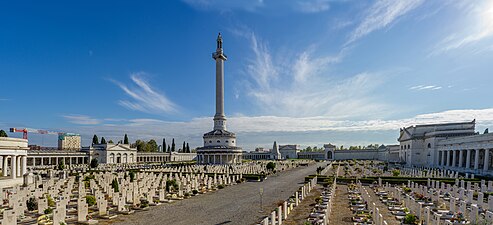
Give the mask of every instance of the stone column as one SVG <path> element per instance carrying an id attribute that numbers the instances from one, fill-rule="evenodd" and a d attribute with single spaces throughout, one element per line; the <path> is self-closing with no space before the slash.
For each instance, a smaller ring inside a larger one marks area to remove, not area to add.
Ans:
<path id="1" fill-rule="evenodd" d="M 445 167 L 447 164 L 446 159 L 446 155 L 447 155 L 445 150 L 443 151 L 442 152 L 442 167 Z"/>
<path id="2" fill-rule="evenodd" d="M 472 150 L 470 149 L 465 150 L 467 151 L 466 154 L 466 169 L 470 169 L 471 163 L 471 154 Z"/>
<path id="3" fill-rule="evenodd" d="M 445 151 L 447 152 L 447 159 L 446 166 L 449 167 L 451 166 L 450 159 L 451 161 L 451 151 L 449 150 Z"/>
<path id="4" fill-rule="evenodd" d="M 26 174 L 27 172 L 27 156 L 22 156 L 22 175 Z"/>
<path id="5" fill-rule="evenodd" d="M 16 172 L 17 174 L 16 167 L 16 162 L 17 160 L 15 155 L 11 155 L 11 178 L 14 179 L 16 178 Z"/>
<path id="6" fill-rule="evenodd" d="M 458 167 L 461 168 L 463 167 L 463 150 L 459 150 L 459 163 Z"/>
<path id="7" fill-rule="evenodd" d="M 475 149 L 475 157 L 474 168 L 475 170 L 479 169 L 479 154 L 480 150 L 479 149 Z"/>
<path id="8" fill-rule="evenodd" d="M 485 149 L 484 159 L 484 163 L 483 170 L 484 171 L 486 172 L 489 168 L 489 149 Z"/>
<path id="9" fill-rule="evenodd" d="M 3 160 L 2 173 L 2 174 L 5 178 L 7 175 L 8 160 L 8 156 L 4 155 L 6 156 L 3 156 Z"/>
<path id="10" fill-rule="evenodd" d="M 455 167 L 456 165 L 457 155 L 457 151 L 455 150 L 450 151 L 452 152 L 452 165 L 450 166 Z"/>
<path id="11" fill-rule="evenodd" d="M 16 176 L 19 177 L 21 176 L 21 156 L 16 156 Z"/>

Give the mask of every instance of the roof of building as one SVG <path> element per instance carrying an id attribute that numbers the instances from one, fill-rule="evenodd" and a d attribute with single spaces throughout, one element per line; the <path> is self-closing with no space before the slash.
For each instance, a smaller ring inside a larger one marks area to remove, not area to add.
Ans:
<path id="1" fill-rule="evenodd" d="M 225 137 L 236 137 L 235 133 L 224 130 L 214 130 L 204 134 L 204 137 L 216 137 L 218 136 L 223 137 L 227 136 Z"/>

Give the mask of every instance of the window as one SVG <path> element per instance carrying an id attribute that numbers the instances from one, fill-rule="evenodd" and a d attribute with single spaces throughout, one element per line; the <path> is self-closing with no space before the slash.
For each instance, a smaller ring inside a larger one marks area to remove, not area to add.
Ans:
<path id="1" fill-rule="evenodd" d="M 217 140 L 217 143 L 220 143 L 220 140 Z"/>
<path id="2" fill-rule="evenodd" d="M 227 140 L 224 142 L 228 143 L 230 141 Z"/>
<path id="3" fill-rule="evenodd" d="M 410 145 L 408 145 L 407 148 L 410 149 Z"/>
<path id="4" fill-rule="evenodd" d="M 234 141 L 231 142 L 234 143 Z"/>
<path id="5" fill-rule="evenodd" d="M 209 143 L 212 143 L 212 141 L 209 141 Z"/>
<path id="6" fill-rule="evenodd" d="M 428 148 L 431 148 L 431 143 L 428 143 Z"/>

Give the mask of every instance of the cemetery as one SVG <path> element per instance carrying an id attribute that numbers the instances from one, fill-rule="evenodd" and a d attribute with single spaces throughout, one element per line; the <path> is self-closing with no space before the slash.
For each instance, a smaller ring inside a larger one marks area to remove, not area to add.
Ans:
<path id="1" fill-rule="evenodd" d="M 254 182 L 258 182 L 272 174 L 281 173 L 308 163 L 310 161 L 253 161 L 248 163 L 233 165 L 207 165 L 185 164 L 155 165 L 121 165 L 101 164 L 96 168 L 90 169 L 86 167 L 67 166 L 63 169 L 45 169 L 31 172 L 25 177 L 32 182 L 2 189 L 0 214 L 1 224 L 90 224 L 107 223 L 117 218 L 138 213 L 163 204 L 169 204 L 203 194 L 209 193 L 248 181 L 245 177 Z M 304 196 L 307 190 L 300 192 L 300 199 Z M 267 167 L 270 162 L 274 167 Z"/>

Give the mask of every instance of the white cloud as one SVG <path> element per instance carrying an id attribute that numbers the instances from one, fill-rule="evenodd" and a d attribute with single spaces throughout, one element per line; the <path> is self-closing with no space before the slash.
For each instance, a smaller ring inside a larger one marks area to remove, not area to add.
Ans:
<path id="1" fill-rule="evenodd" d="M 265 112 L 272 115 L 293 116 L 299 117 L 321 115 L 330 115 L 334 117 L 350 117 L 381 113 L 386 107 L 385 105 L 368 94 L 376 90 L 385 79 L 381 74 L 364 72 L 345 78 L 329 75 L 330 65 L 340 62 L 346 53 L 346 49 L 333 56 L 316 56 L 313 50 L 309 49 L 297 54 L 284 54 L 279 57 L 273 56 L 266 43 L 262 42 L 254 33 L 245 34 L 245 32 L 241 32 L 242 36 L 250 38 L 253 56 L 247 59 L 249 63 L 245 66 L 246 80 L 240 80 L 244 87 L 246 95 Z"/>
<path id="2" fill-rule="evenodd" d="M 99 119 L 91 118 L 90 116 L 84 115 L 72 114 L 70 115 L 63 115 L 63 117 L 71 123 L 75 124 L 84 125 L 96 125 L 101 123 L 103 121 Z"/>
<path id="3" fill-rule="evenodd" d="M 435 45 L 431 52 L 428 56 L 432 56 L 441 54 L 450 51 L 463 48 L 467 46 L 471 46 L 484 40 L 493 37 L 493 1 L 461 1 L 458 7 L 464 14 L 457 17 L 463 20 L 469 18 L 472 24 L 469 26 L 463 27 L 462 30 L 448 35 Z M 476 52 L 482 52 L 483 50 L 480 46 L 479 49 L 473 50 Z"/>
<path id="4" fill-rule="evenodd" d="M 297 7 L 295 9 L 305 13 L 316 13 L 329 10 L 330 8 L 329 0 L 313 0 L 311 1 L 298 1 Z"/>
<path id="5" fill-rule="evenodd" d="M 419 91 L 424 90 L 438 90 L 444 88 L 440 86 L 430 85 L 418 85 L 416 86 L 410 87 L 409 90 L 415 90 Z"/>
<path id="6" fill-rule="evenodd" d="M 409 118 L 390 120 L 337 120 L 327 117 L 309 117 L 247 116 L 238 115 L 228 118 L 228 129 L 236 133 L 241 140 L 240 145 L 249 149 L 260 144 L 272 142 L 278 138 L 287 136 L 291 138 L 284 142 L 310 144 L 334 142 L 334 137 L 351 132 L 350 137 L 345 139 L 348 144 L 360 143 L 361 139 L 369 133 L 373 133 L 390 135 L 390 140 L 377 135 L 372 142 L 384 142 L 395 143 L 399 128 L 412 125 L 425 124 L 469 121 L 476 119 L 480 127 L 493 126 L 493 108 L 480 109 L 448 110 L 434 113 L 422 114 Z M 212 129 L 212 117 L 200 117 L 184 122 L 173 122 L 146 118 L 126 120 L 122 118 L 123 123 L 114 123 L 106 120 L 100 125 L 78 127 L 75 132 L 80 133 L 89 141 L 93 134 L 115 140 L 122 138 L 124 133 L 128 133 L 133 139 L 155 139 L 159 142 L 162 137 L 173 137 L 177 140 L 191 142 L 195 147 L 202 144 L 202 134 Z M 86 119 L 102 122 L 102 119 L 94 119 L 87 116 L 80 116 Z M 316 134 L 331 132 L 330 136 Z M 72 117 L 64 117 L 70 121 Z M 259 143 L 259 139 L 264 140 Z"/>
<path id="7" fill-rule="evenodd" d="M 392 0 L 378 0 L 366 11 L 365 16 L 362 21 L 351 34 L 346 44 L 349 44 L 367 35 L 372 32 L 386 27 L 399 18 L 422 4 L 424 0 L 402 0 L 398 1 Z"/>
<path id="8" fill-rule="evenodd" d="M 117 81 L 110 80 L 122 89 L 131 99 L 121 100 L 120 99 L 118 103 L 122 106 L 129 109 L 143 112 L 148 113 L 158 114 L 163 113 L 175 113 L 177 110 L 177 105 L 170 100 L 163 94 L 160 93 L 147 82 L 143 77 L 146 73 L 141 72 L 139 73 L 135 73 L 131 75 L 131 79 L 133 82 L 133 86 L 128 86 Z"/>

